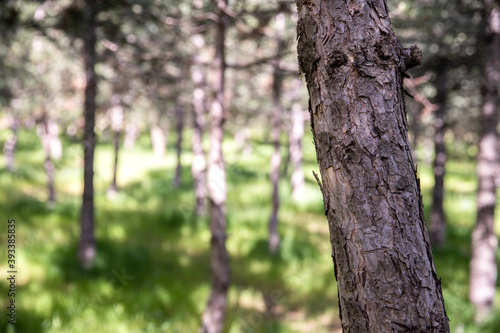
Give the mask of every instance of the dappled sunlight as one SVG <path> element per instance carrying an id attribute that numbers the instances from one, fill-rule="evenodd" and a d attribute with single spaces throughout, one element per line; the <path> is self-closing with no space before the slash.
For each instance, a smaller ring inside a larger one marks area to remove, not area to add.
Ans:
<path id="1" fill-rule="evenodd" d="M 337 6 L 326 6 L 301 17 L 323 1 L 228 1 L 75 1 L 6 1 L 0 5 L 0 182 L 0 210 L 4 219 L 16 219 L 16 327 L 0 320 L 0 331 L 8 333 L 115 333 L 199 332 L 203 313 L 222 319 L 223 333 L 342 333 L 336 274 L 340 277 L 343 314 L 357 316 L 387 290 L 373 289 L 377 264 L 358 260 L 366 241 L 353 234 L 342 207 L 332 207 L 341 195 L 351 216 L 358 215 L 405 230 L 413 230 L 415 219 L 422 220 L 409 161 L 414 160 L 420 180 L 424 216 L 429 223 L 432 205 L 442 202 L 447 225 L 444 243 L 432 247 L 432 254 L 415 259 L 411 239 L 425 247 L 427 240 L 421 232 L 407 234 L 409 255 L 389 256 L 394 265 L 404 256 L 409 273 L 399 269 L 406 291 L 393 293 L 376 304 L 382 307 L 415 294 L 412 288 L 441 286 L 452 333 L 497 333 L 500 322 L 500 293 L 497 281 L 492 315 L 479 326 L 475 321 L 475 309 L 469 298 L 471 237 L 477 219 L 478 172 L 476 165 L 481 127 L 493 122 L 480 120 L 484 95 L 496 92 L 486 74 L 483 62 L 494 52 L 487 52 L 485 23 L 491 23 L 490 32 L 500 32 L 500 12 L 496 7 L 489 21 L 482 15 L 490 1 L 346 1 L 348 12 L 310 19 Z M 0 305 L 7 309 L 10 287 L 7 261 L 0 262 Z M 95 261 L 84 269 L 76 258 L 82 243 L 95 250 Z M 329 170 L 341 170 L 346 190 L 335 194 L 339 184 L 321 178 L 320 166 L 326 177 Z M 418 298 L 418 313 L 437 312 L 446 323 L 439 301 L 426 303 L 433 311 L 419 307 L 428 297 Z M 378 195 L 389 198 L 381 213 L 365 203 Z M 500 197 L 489 193 L 478 200 L 500 208 Z M 366 35 L 355 22 L 363 16 L 375 33 Z M 495 114 L 497 96 L 484 105 L 487 116 Z M 482 139 L 484 147 L 496 145 L 496 136 L 492 131 Z M 437 276 L 413 269 L 413 264 L 430 269 L 433 259 Z M 348 242 L 332 255 L 331 239 Z M 432 195 L 442 182 L 434 175 L 444 175 L 444 195 Z M 396 233 L 376 235 L 392 245 Z M 0 258 L 9 256 L 5 242 L 0 245 Z M 321 46 L 317 55 L 305 51 L 310 45 Z M 497 209 L 495 230 L 500 236 L 500 215 Z M 357 218 L 355 228 L 373 224 Z M 495 160 L 494 148 L 483 155 Z M 499 261 L 500 250 L 487 256 Z M 334 209 L 325 210 L 322 188 L 329 206 Z M 346 291 L 360 297 L 348 301 Z M 400 317 L 417 318 L 403 311 Z M 276 250 L 269 245 L 278 238 Z M 217 303 L 207 312 L 207 303 Z M 227 294 L 227 312 L 223 304 Z"/>

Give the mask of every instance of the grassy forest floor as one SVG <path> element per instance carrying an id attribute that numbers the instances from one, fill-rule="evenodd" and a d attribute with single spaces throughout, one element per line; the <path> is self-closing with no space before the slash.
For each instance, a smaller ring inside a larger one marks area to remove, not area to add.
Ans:
<path id="1" fill-rule="evenodd" d="M 107 199 L 106 192 L 111 180 L 113 149 L 110 143 L 100 143 L 97 148 L 95 165 L 97 260 L 94 268 L 87 272 L 81 270 L 76 261 L 82 186 L 82 148 L 78 142 L 63 137 L 64 157 L 56 163 L 57 206 L 47 208 L 43 156 L 39 138 L 32 132 L 20 131 L 16 156 L 17 171 L 14 176 L 6 170 L 4 158 L 0 159 L 0 208 L 2 219 L 14 218 L 17 222 L 17 249 L 16 332 L 34 333 L 47 332 L 196 332 L 209 294 L 209 232 L 207 220 L 192 216 L 194 197 L 191 188 L 189 138 L 184 141 L 182 184 L 176 191 L 172 185 L 175 163 L 174 152 L 171 148 L 163 161 L 154 157 L 148 136 L 141 137 L 134 148 L 121 150 L 118 180 L 120 190 L 114 200 Z M 225 149 L 228 172 L 228 248 L 231 258 L 232 281 L 226 325 L 226 332 L 340 332 L 336 286 L 330 254 L 329 236 L 320 192 L 310 170 L 318 170 L 309 132 L 304 142 L 306 190 L 300 203 L 292 202 L 289 180 L 281 181 L 280 233 L 282 238 L 280 256 L 271 259 L 267 249 L 267 225 L 271 209 L 271 186 L 268 175 L 272 146 L 263 139 L 253 138 L 251 155 L 245 155 L 229 137 Z M 472 160 L 454 156 L 447 165 L 445 208 L 449 223 L 446 246 L 434 251 L 438 275 L 442 277 L 443 291 L 452 332 L 498 332 L 500 325 L 500 291 L 497 295 L 493 318 L 481 327 L 474 327 L 472 306 L 467 302 L 471 231 L 475 218 L 475 167 Z M 0 255 L 0 297 L 3 309 L 7 306 L 6 223 L 2 223 Z M 431 208 L 432 175 L 430 166 L 421 164 L 419 168 L 426 212 Z M 266 314 L 265 295 L 277 301 L 272 314 Z M 2 314 L 0 331 L 15 332 Z M 0 143 L 5 142 L 8 132 L 0 133 Z"/>

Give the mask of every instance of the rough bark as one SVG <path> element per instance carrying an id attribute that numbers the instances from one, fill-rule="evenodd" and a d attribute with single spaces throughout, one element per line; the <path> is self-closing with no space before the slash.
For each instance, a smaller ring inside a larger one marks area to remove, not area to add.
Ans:
<path id="1" fill-rule="evenodd" d="M 173 184 L 174 188 L 178 188 L 181 183 L 182 162 L 181 161 L 182 151 L 183 133 L 185 120 L 184 119 L 184 115 L 185 113 L 183 107 L 177 104 L 176 109 L 177 122 L 176 127 L 177 132 L 176 149 L 176 153 L 177 161 L 175 175 L 173 180 Z"/>
<path id="2" fill-rule="evenodd" d="M 279 248 L 280 240 L 278 229 L 278 215 L 280 203 L 279 191 L 280 171 L 281 162 L 282 158 L 280 150 L 281 125 L 282 121 L 282 102 L 281 100 L 283 79 L 280 67 L 280 57 L 284 47 L 283 35 L 285 22 L 285 14 L 279 13 L 275 20 L 276 30 L 277 56 L 273 63 L 273 82 L 272 91 L 273 105 L 272 128 L 272 142 L 274 150 L 271 159 L 271 164 L 270 179 L 273 187 L 272 198 L 272 211 L 268 226 L 269 232 L 269 238 L 268 243 L 270 254 L 276 254 Z"/>
<path id="3" fill-rule="evenodd" d="M 299 64 L 306 78 L 310 98 L 309 105 L 311 124 L 322 181 L 318 180 L 324 197 L 325 213 L 328 219 L 333 260 L 338 287 L 340 314 L 344 332 L 449 332 L 449 324 L 445 311 L 440 282 L 435 271 L 431 249 L 424 218 L 418 178 L 414 168 L 407 132 L 406 116 L 404 107 L 403 80 L 406 70 L 421 63 L 421 52 L 416 46 L 403 50 L 392 29 L 385 1 L 297 0 L 298 14 L 298 42 Z"/>
<path id="4" fill-rule="evenodd" d="M 205 44 L 202 35 L 195 35 L 191 37 L 197 52 L 193 58 L 193 65 L 191 69 L 191 76 L 194 83 L 193 98 L 193 128 L 192 141 L 193 161 L 191 171 L 194 183 L 194 191 L 196 199 L 195 210 L 198 216 L 205 214 L 206 206 L 206 160 L 205 153 L 202 142 L 203 140 L 203 135 L 205 108 L 205 95 L 204 88 L 206 83 L 204 70 L 201 67 L 201 61 L 199 53 Z"/>
<path id="5" fill-rule="evenodd" d="M 499 120 L 499 92 L 498 88 L 500 83 L 500 9 L 498 1 L 488 0 L 485 2 L 487 15 L 486 19 L 487 25 L 486 29 L 487 45 L 485 56 L 483 88 L 483 104 L 481 112 L 481 128 L 477 161 L 478 186 L 477 199 L 477 220 L 472 236 L 472 256 L 470 264 L 470 281 L 469 298 L 476 308 L 476 321 L 481 323 L 488 315 L 493 305 L 496 291 L 497 270 L 496 261 L 496 254 L 498 246 L 498 239 L 494 230 L 494 218 L 496 199 L 495 177 L 500 163 L 499 140 L 497 128 Z"/>
<path id="6" fill-rule="evenodd" d="M 222 145 L 224 133 L 223 129 L 224 117 L 225 63 L 225 26 L 226 16 L 225 11 L 227 4 L 226 0 L 217 0 L 216 47 L 213 65 L 215 80 L 214 85 L 215 97 L 210 110 L 210 147 L 207 172 L 208 184 L 209 213 L 211 236 L 211 260 L 210 264 L 212 277 L 210 294 L 207 305 L 202 317 L 201 333 L 217 333 L 222 332 L 227 306 L 227 294 L 230 282 L 229 256 L 226 247 L 226 204 L 227 196 L 226 173 Z"/>
<path id="7" fill-rule="evenodd" d="M 84 147 L 84 179 L 83 200 L 81 212 L 81 230 L 80 243 L 78 251 L 78 257 L 83 268 L 88 269 L 92 267 L 96 254 L 96 248 L 94 234 L 94 188 L 93 184 L 94 166 L 95 132 L 94 133 L 96 102 L 96 93 L 97 79 L 95 71 L 96 55 L 95 49 L 96 39 L 96 4 L 94 0 L 86 2 L 85 14 L 86 20 L 86 29 L 84 37 L 84 63 L 86 78 L 85 96 L 84 105 L 84 117 L 85 119 L 83 143 Z"/>
<path id="8" fill-rule="evenodd" d="M 445 242 L 446 224 L 446 218 L 443 206 L 444 194 L 445 162 L 446 164 L 446 151 L 444 139 L 445 129 L 445 116 L 447 104 L 446 81 L 447 83 L 447 59 L 442 59 L 438 65 L 435 85 L 437 93 L 435 103 L 439 105 L 438 109 L 434 113 L 435 118 L 434 123 L 434 158 L 433 167 L 434 173 L 433 202 L 430 219 L 429 228 L 430 239 L 433 246 L 440 246 Z"/>

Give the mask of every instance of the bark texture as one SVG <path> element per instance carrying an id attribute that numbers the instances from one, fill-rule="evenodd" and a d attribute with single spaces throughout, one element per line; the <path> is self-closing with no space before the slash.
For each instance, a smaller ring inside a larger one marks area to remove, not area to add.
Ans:
<path id="1" fill-rule="evenodd" d="M 449 332 L 449 324 L 445 311 L 440 282 L 435 271 L 431 249 L 425 223 L 418 179 L 414 168 L 407 132 L 406 116 L 404 107 L 403 80 L 406 70 L 421 63 L 421 52 L 416 46 L 403 50 L 392 29 L 385 1 L 297 0 L 298 14 L 298 42 L 299 64 L 306 78 L 310 98 L 309 103 L 312 130 L 323 183 L 318 180 L 324 197 L 325 213 L 328 218 L 333 259 L 338 286 L 340 315 L 344 332 Z"/>
<path id="2" fill-rule="evenodd" d="M 435 102 L 439 107 L 434 113 L 435 117 L 434 124 L 434 150 L 435 152 L 433 166 L 434 173 L 433 202 L 430 219 L 429 230 L 431 243 L 435 246 L 440 246 L 445 242 L 446 224 L 446 218 L 443 206 L 444 196 L 444 184 L 446 156 L 446 149 L 444 140 L 445 128 L 445 116 L 447 104 L 446 84 L 447 80 L 447 59 L 441 59 L 438 65 L 435 85 L 437 93 Z"/>
<path id="3" fill-rule="evenodd" d="M 191 69 L 191 76 L 194 84 L 193 97 L 193 126 L 192 143 L 193 161 L 191 169 L 194 185 L 194 191 L 196 199 L 195 210 L 198 216 L 205 214 L 206 208 L 206 161 L 205 152 L 203 146 L 203 137 L 204 119 L 206 110 L 205 105 L 205 95 L 204 88 L 206 83 L 204 70 L 201 66 L 201 61 L 199 53 L 205 44 L 202 35 L 192 35 L 192 42 L 198 52 L 193 58 L 193 65 Z"/>
<path id="4" fill-rule="evenodd" d="M 86 1 L 85 15 L 86 17 L 86 29 L 84 37 L 84 64 L 86 76 L 86 81 L 84 107 L 84 117 L 85 119 L 83 143 L 84 147 L 84 181 L 83 200 L 81 212 L 81 231 L 80 242 L 78 252 L 78 257 L 83 268 L 87 269 L 91 268 L 94 262 L 96 254 L 96 248 L 94 234 L 94 188 L 93 184 L 94 166 L 95 132 L 94 133 L 96 102 L 96 93 L 97 79 L 95 71 L 96 55 L 95 49 L 96 39 L 96 4 L 94 0 Z"/>
<path id="5" fill-rule="evenodd" d="M 226 206 L 227 196 L 226 173 L 222 147 L 223 138 L 224 108 L 225 73 L 225 24 L 226 16 L 225 11 L 227 4 L 227 0 L 217 0 L 216 47 L 214 62 L 215 83 L 214 88 L 216 95 L 210 110 L 210 147 L 207 173 L 208 183 L 209 212 L 211 236 L 211 260 L 210 264 L 212 277 L 211 286 L 211 291 L 207 305 L 202 317 L 201 333 L 219 333 L 223 330 L 227 304 L 227 295 L 230 279 L 229 256 L 226 247 Z"/>
<path id="6" fill-rule="evenodd" d="M 268 226 L 269 230 L 269 237 L 268 244 L 270 253 L 275 255 L 278 251 L 280 242 L 280 238 L 278 230 L 278 214 L 280 205 L 279 188 L 281 159 L 280 144 L 282 116 L 283 109 L 281 100 L 283 79 L 280 67 L 280 59 L 282 51 L 284 47 L 283 35 L 285 23 L 285 17 L 283 13 L 279 13 L 275 19 L 276 31 L 277 56 L 273 64 L 273 84 L 272 88 L 273 102 L 272 131 L 272 141 L 274 149 L 271 159 L 271 164 L 270 179 L 273 187 L 272 198 L 272 211 Z"/>
<path id="7" fill-rule="evenodd" d="M 485 0 L 487 14 L 486 19 L 487 24 L 486 31 L 488 44 L 485 55 L 483 93 L 484 99 L 481 114 L 481 128 L 477 161 L 478 186 L 477 199 L 477 221 L 472 236 L 472 256 L 470 266 L 470 281 L 469 298 L 476 307 L 476 321 L 481 322 L 487 317 L 494 303 L 496 282 L 497 278 L 496 254 L 498 246 L 498 239 L 494 230 L 494 218 L 496 199 L 495 177 L 500 163 L 499 140 L 497 128 L 499 120 L 499 111 L 498 106 L 499 100 L 500 68 L 500 7 L 499 1 Z"/>

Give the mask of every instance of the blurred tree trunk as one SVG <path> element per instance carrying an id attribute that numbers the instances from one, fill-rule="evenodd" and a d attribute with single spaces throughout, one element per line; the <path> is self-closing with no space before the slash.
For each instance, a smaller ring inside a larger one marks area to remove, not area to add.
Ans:
<path id="1" fill-rule="evenodd" d="M 273 102 L 272 131 L 272 141 L 274 149 L 271 159 L 271 165 L 270 178 L 273 186 L 272 201 L 272 211 L 269 223 L 269 250 L 271 254 L 276 254 L 279 248 L 280 240 L 278 229 L 278 215 L 280 203 L 279 191 L 280 171 L 280 167 L 282 158 L 280 150 L 281 127 L 282 119 L 282 104 L 281 100 L 282 90 L 282 83 L 283 79 L 280 67 L 281 56 L 284 46 L 283 36 L 285 23 L 285 17 L 282 12 L 276 16 L 275 22 L 276 30 L 277 56 L 273 64 L 273 88 L 272 86 Z"/>
<path id="2" fill-rule="evenodd" d="M 415 163 L 418 163 L 418 158 L 417 154 L 418 148 L 418 143 L 420 131 L 420 123 L 421 119 L 420 118 L 422 109 L 419 104 L 415 101 L 410 101 L 409 106 L 411 117 L 411 123 L 410 128 L 412 135 L 413 140 L 412 145 L 412 156 Z"/>
<path id="3" fill-rule="evenodd" d="M 95 71 L 96 57 L 95 51 L 96 37 L 96 16 L 97 12 L 95 0 L 86 1 L 85 13 L 86 21 L 86 26 L 84 38 L 84 64 L 86 76 L 86 81 L 84 107 L 84 116 L 85 120 L 83 144 L 84 146 L 84 178 L 83 201 L 81 213 L 81 232 L 80 243 L 78 251 L 78 257 L 83 268 L 88 269 L 92 267 L 96 254 L 96 248 L 94 234 L 94 188 L 93 184 L 94 166 L 95 132 L 94 133 L 96 102 L 96 93 L 97 79 Z"/>
<path id="4" fill-rule="evenodd" d="M 305 183 L 305 179 L 302 164 L 303 157 L 302 144 L 304 133 L 304 114 L 301 106 L 298 102 L 300 99 L 300 86 L 295 88 L 294 99 L 297 101 L 293 103 L 292 107 L 291 130 L 290 128 L 289 144 L 290 158 L 293 168 L 291 177 L 292 195 L 293 200 L 299 201 L 304 191 Z M 302 83 L 297 79 L 296 81 L 299 85 Z"/>
<path id="5" fill-rule="evenodd" d="M 41 120 L 41 124 L 40 125 L 41 131 L 40 135 L 45 156 L 44 166 L 47 177 L 47 185 L 48 199 L 47 204 L 52 207 L 56 202 L 56 193 L 54 184 L 55 174 L 55 167 L 52 159 L 59 159 L 62 154 L 62 146 L 58 136 L 57 124 L 52 120 L 48 118 L 48 115 L 44 114 Z"/>
<path id="6" fill-rule="evenodd" d="M 181 159 L 182 151 L 183 133 L 185 121 L 184 118 L 185 113 L 183 107 L 179 104 L 175 107 L 177 119 L 176 129 L 177 131 L 176 150 L 177 162 L 175 174 L 174 178 L 173 183 L 174 188 L 178 188 L 181 183 L 182 164 Z"/>
<path id="7" fill-rule="evenodd" d="M 139 137 L 139 130 L 137 124 L 134 122 L 128 122 L 125 127 L 124 147 L 129 149 L 134 147 L 136 139 Z"/>
<path id="8" fill-rule="evenodd" d="M 449 332 L 449 324 L 445 311 L 440 282 L 436 274 L 424 217 L 418 177 L 414 168 L 408 138 L 403 89 L 405 71 L 421 63 L 421 52 L 416 46 L 403 50 L 392 29 L 385 1 L 297 0 L 299 16 L 298 27 L 298 48 L 300 68 L 305 75 L 310 98 L 309 105 L 311 124 L 322 181 L 318 180 L 324 197 L 325 213 L 328 218 L 332 251 L 339 296 L 340 315 L 344 332 Z"/>
<path id="9" fill-rule="evenodd" d="M 211 291 L 206 308 L 202 316 L 202 333 L 219 333 L 223 330 L 227 304 L 227 294 L 230 282 L 229 255 L 226 248 L 226 211 L 227 189 L 225 164 L 222 146 L 224 134 L 223 127 L 225 116 L 224 104 L 225 100 L 225 40 L 227 0 L 217 0 L 217 14 L 215 55 L 213 63 L 215 97 L 210 110 L 210 147 L 207 170 L 210 228 L 211 232 L 211 261 L 210 265 L 212 278 L 211 285 Z"/>
<path id="10" fill-rule="evenodd" d="M 194 83 L 193 100 L 193 130 L 192 141 L 193 161 L 191 171 L 194 183 L 194 191 L 196 199 L 195 210 L 198 216 L 204 215 L 206 208 L 206 161 L 205 152 L 203 146 L 203 134 L 205 111 L 205 95 L 204 88 L 206 83 L 204 70 L 201 66 L 200 52 L 206 43 L 201 35 L 192 35 L 192 41 L 196 51 L 193 60 L 193 65 L 191 69 L 191 76 Z"/>
<path id="11" fill-rule="evenodd" d="M 19 126 L 19 120 L 14 116 L 12 116 L 11 121 L 10 128 L 12 133 L 11 134 L 6 141 L 4 145 L 4 149 L 3 150 L 6 157 L 7 163 L 7 169 L 11 172 L 13 172 L 15 168 L 15 153 L 17 141 L 17 134 Z"/>
<path id="12" fill-rule="evenodd" d="M 476 308 L 476 321 L 481 322 L 488 316 L 494 303 L 497 277 L 496 255 L 498 246 L 498 240 L 494 230 L 494 218 L 496 199 L 495 175 L 499 167 L 500 158 L 498 133 L 497 128 L 499 120 L 499 104 L 500 64 L 500 5 L 498 1 L 486 0 L 486 29 L 487 45 L 485 55 L 483 90 L 483 104 L 481 112 L 481 128 L 477 161 L 478 184 L 477 201 L 477 221 L 472 236 L 472 256 L 470 264 L 470 279 L 469 298 Z"/>
<path id="13" fill-rule="evenodd" d="M 166 147 L 168 135 L 168 130 L 166 134 L 163 129 L 158 125 L 155 125 L 151 127 L 150 133 L 152 144 L 154 155 L 155 155 L 157 159 L 163 159 L 165 155 L 166 151 Z"/>
<path id="14" fill-rule="evenodd" d="M 434 171 L 433 203 L 430 218 L 429 231 L 431 242 L 434 246 L 440 246 L 445 242 L 446 224 L 446 219 L 443 207 L 445 167 L 446 159 L 446 152 L 444 139 L 445 129 L 445 116 L 447 104 L 447 94 L 446 90 L 447 74 L 447 59 L 441 59 L 437 67 L 435 87 L 437 92 L 436 99 L 436 104 L 440 105 L 434 113 L 435 118 L 434 123 L 434 147 L 435 153 L 433 165 Z"/>
<path id="15" fill-rule="evenodd" d="M 107 192 L 107 197 L 112 200 L 116 195 L 117 189 L 118 191 L 117 182 L 118 163 L 119 157 L 119 151 L 121 138 L 121 134 L 123 126 L 123 106 L 119 105 L 117 100 L 114 104 L 109 111 L 111 119 L 111 127 L 113 132 L 114 154 L 113 171 L 112 182 Z M 113 98 L 118 98 L 118 96 L 113 96 Z"/>

